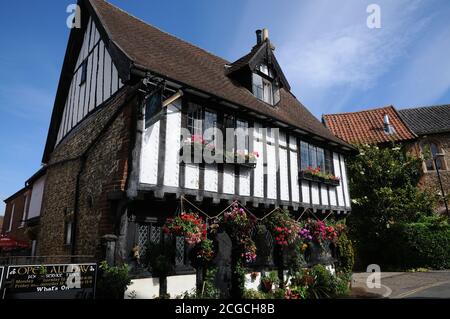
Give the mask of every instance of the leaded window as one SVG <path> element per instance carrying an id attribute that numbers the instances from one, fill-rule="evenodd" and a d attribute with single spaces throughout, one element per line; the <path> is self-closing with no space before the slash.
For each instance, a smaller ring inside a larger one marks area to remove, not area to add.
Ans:
<path id="1" fill-rule="evenodd" d="M 202 136 L 203 134 L 202 119 L 203 119 L 202 112 L 202 108 L 199 106 L 195 104 L 190 104 L 190 106 L 187 115 L 187 128 L 193 136 L 194 135 Z"/>
<path id="2" fill-rule="evenodd" d="M 300 146 L 301 164 L 301 170 L 303 171 L 309 168 L 313 168 L 314 169 L 319 168 L 323 171 L 333 174 L 332 154 L 331 151 L 312 145 L 306 142 L 302 141 Z"/>
<path id="3" fill-rule="evenodd" d="M 433 171 L 437 169 L 441 170 L 445 170 L 446 168 L 444 159 L 442 157 L 436 156 L 441 153 L 442 153 L 441 149 L 439 147 L 436 143 L 432 142 L 426 142 L 421 144 L 421 149 L 423 154 L 428 157 L 425 161 L 425 167 L 427 171 Z"/>

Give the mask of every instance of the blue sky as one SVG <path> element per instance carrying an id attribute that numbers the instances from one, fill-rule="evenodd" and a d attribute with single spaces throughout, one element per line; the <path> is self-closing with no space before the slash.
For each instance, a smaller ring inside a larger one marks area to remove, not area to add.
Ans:
<path id="1" fill-rule="evenodd" d="M 317 0 L 287 1 L 239 0 L 219 1 L 210 0 L 172 1 L 110 0 L 115 4 L 147 22 L 229 60 L 233 61 L 248 52 L 255 42 L 255 29 L 269 27 L 271 40 L 276 46 L 275 53 L 291 84 L 293 93 L 319 118 L 324 113 L 343 112 L 393 104 L 399 108 L 450 103 L 450 0 L 351 0 L 333 1 Z M 0 3 L 0 38 L 2 43 L 0 53 L 0 196 L 3 200 L 22 187 L 25 180 L 39 169 L 54 99 L 69 32 L 66 26 L 66 6 L 74 1 L 18 1 Z M 381 11 L 381 29 L 369 29 L 366 24 L 367 14 L 366 9 L 370 3 L 379 4 Z M 0 205 L 0 215 L 4 211 L 3 201 Z"/>

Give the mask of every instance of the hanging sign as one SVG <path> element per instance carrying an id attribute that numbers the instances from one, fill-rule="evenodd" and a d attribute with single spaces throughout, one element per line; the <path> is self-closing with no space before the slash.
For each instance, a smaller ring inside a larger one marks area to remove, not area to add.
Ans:
<path id="1" fill-rule="evenodd" d="M 8 266 L 4 280 L 2 295 L 4 299 L 93 299 L 95 296 L 95 288 L 97 268 L 97 264 L 56 264 L 54 265 L 36 265 Z"/>

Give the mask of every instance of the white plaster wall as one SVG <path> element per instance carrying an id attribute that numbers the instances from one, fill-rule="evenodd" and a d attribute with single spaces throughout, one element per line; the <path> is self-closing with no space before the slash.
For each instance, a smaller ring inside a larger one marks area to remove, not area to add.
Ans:
<path id="1" fill-rule="evenodd" d="M 199 169 L 198 164 L 186 164 L 185 167 L 185 187 L 189 189 L 198 189 L 199 187 Z"/>
<path id="2" fill-rule="evenodd" d="M 309 189 L 309 183 L 307 181 L 303 181 L 301 182 L 302 186 L 302 198 L 304 203 L 311 203 L 311 201 Z"/>
<path id="3" fill-rule="evenodd" d="M 159 143 L 160 122 L 158 121 L 150 127 L 146 129 L 143 134 L 142 148 L 141 151 L 140 174 L 140 182 L 142 183 L 151 184 L 155 185 L 157 183 L 158 167 Z"/>
<path id="4" fill-rule="evenodd" d="M 343 184 L 342 177 L 340 171 L 340 164 L 339 157 L 337 153 L 333 153 L 333 163 L 335 170 L 335 176 L 340 177 L 341 179 L 340 185 L 336 187 L 337 189 L 338 206 L 344 206 L 344 198 L 342 184 Z"/>
<path id="5" fill-rule="evenodd" d="M 156 278 L 148 278 L 138 279 L 132 280 L 132 284 L 128 288 L 125 293 L 125 299 L 153 299 L 159 296 L 159 289 L 160 287 L 159 282 L 159 278 L 155 277 Z M 188 291 L 191 292 L 196 286 L 196 274 L 192 275 L 188 275 L 172 276 L 167 277 L 167 292 L 171 297 L 172 299 Z"/>
<path id="6" fill-rule="evenodd" d="M 218 190 L 218 168 L 217 164 L 207 164 L 205 168 L 205 182 L 204 186 L 206 191 L 217 192 Z"/>
<path id="7" fill-rule="evenodd" d="M 235 180 L 234 167 L 229 165 L 224 166 L 223 179 L 223 192 L 229 194 L 234 194 L 235 192 Z"/>
<path id="8" fill-rule="evenodd" d="M 240 172 L 239 181 L 239 194 L 243 196 L 250 196 L 250 169 L 245 168 L 241 168 Z"/>
<path id="9" fill-rule="evenodd" d="M 330 186 L 329 192 L 330 198 L 330 205 L 335 206 L 337 205 L 336 198 L 336 187 L 334 186 Z"/>
<path id="10" fill-rule="evenodd" d="M 34 182 L 32 189 L 31 197 L 29 207 L 27 219 L 29 219 L 40 216 L 43 195 L 46 177 L 44 175 Z"/>
<path id="11" fill-rule="evenodd" d="M 153 299 L 159 296 L 159 278 L 145 278 L 141 279 L 136 279 L 131 281 L 132 283 L 126 290 L 124 295 L 125 299 Z M 135 297 L 131 297 L 132 294 Z"/>
<path id="12" fill-rule="evenodd" d="M 311 185 L 311 189 L 312 203 L 319 206 L 320 202 L 319 196 L 320 196 L 319 192 L 319 188 L 318 183 L 312 182 Z"/>
<path id="13" fill-rule="evenodd" d="M 167 291 L 169 295 L 170 293 L 171 298 L 174 298 L 188 291 L 189 292 L 196 288 L 196 276 L 197 275 L 192 275 L 171 276 L 167 278 Z"/>
<path id="14" fill-rule="evenodd" d="M 327 187 L 326 185 L 322 185 L 321 184 L 320 189 L 322 204 L 327 206 L 328 204 L 329 206 L 328 199 L 328 194 Z"/>
<path id="15" fill-rule="evenodd" d="M 277 197 L 277 190 L 276 169 L 277 171 L 276 162 L 276 154 L 275 147 L 276 146 L 267 144 L 267 197 L 270 199 L 276 199 Z"/>
<path id="16" fill-rule="evenodd" d="M 342 170 L 342 188 L 343 186 L 344 196 L 346 201 L 346 205 L 347 207 L 351 206 L 350 203 L 350 199 L 348 183 L 346 168 L 346 166 L 344 156 L 341 155 L 340 157 L 340 161 Z"/>
<path id="17" fill-rule="evenodd" d="M 255 279 L 252 279 L 251 274 L 246 274 L 245 277 L 245 288 L 247 289 L 251 289 L 258 290 L 260 284 L 261 278 L 261 274 L 260 272 L 256 272 L 257 275 Z"/>
<path id="18" fill-rule="evenodd" d="M 261 127 L 259 123 L 255 123 L 254 136 L 254 147 L 253 145 L 254 150 L 258 152 L 260 156 L 257 159 L 257 165 L 254 171 L 254 193 L 253 193 L 255 197 L 260 197 L 260 198 L 264 197 L 264 169 L 263 165 L 264 161 L 263 154 L 263 144 L 261 140 L 256 140 L 262 138 Z"/>
<path id="19" fill-rule="evenodd" d="M 101 104 L 119 89 L 123 84 L 119 77 L 118 71 L 109 54 L 92 19 L 90 17 L 84 36 L 82 47 L 79 54 L 71 83 L 66 100 L 64 109 L 57 137 L 57 145 L 64 137 L 76 124 L 80 122 L 86 117 L 88 113 Z M 82 69 L 81 65 L 87 59 L 86 83 L 80 85 Z"/>
<path id="20" fill-rule="evenodd" d="M 166 143 L 165 147 L 166 151 L 165 157 L 164 176 L 164 185 L 174 187 L 179 187 L 179 152 L 181 145 L 180 137 L 181 135 L 181 114 L 180 110 L 181 106 L 181 100 L 177 100 L 177 101 L 167 107 Z"/>
<path id="21" fill-rule="evenodd" d="M 281 149 L 280 147 L 279 151 L 280 161 L 280 196 L 281 200 L 289 201 L 289 186 L 288 171 L 287 154 L 287 150 L 285 149 Z"/>

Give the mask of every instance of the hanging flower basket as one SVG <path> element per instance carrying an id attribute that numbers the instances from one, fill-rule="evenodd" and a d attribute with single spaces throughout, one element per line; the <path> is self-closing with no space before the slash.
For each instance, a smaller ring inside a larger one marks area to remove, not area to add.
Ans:
<path id="1" fill-rule="evenodd" d="M 256 246 L 251 236 L 251 230 L 255 225 L 256 221 L 253 217 L 248 215 L 243 208 L 239 207 L 239 205 L 235 203 L 230 210 L 224 213 L 220 220 L 221 225 L 231 238 L 233 242 L 236 246 L 235 249 L 238 249 L 242 258 L 247 264 L 255 261 L 257 256 L 256 253 Z"/>
<path id="2" fill-rule="evenodd" d="M 290 217 L 289 212 L 285 211 L 278 211 L 269 216 L 266 221 L 266 226 L 271 233 L 275 241 L 275 243 L 281 247 L 285 247 L 294 243 L 299 237 L 300 224 Z"/>
<path id="3" fill-rule="evenodd" d="M 196 214 L 192 213 L 181 213 L 181 215 L 174 218 L 168 218 L 163 230 L 166 234 L 167 233 L 179 236 L 183 236 L 185 240 L 188 245 L 194 245 L 199 244 L 202 240 L 206 239 L 207 231 L 207 227 L 202 218 Z"/>

